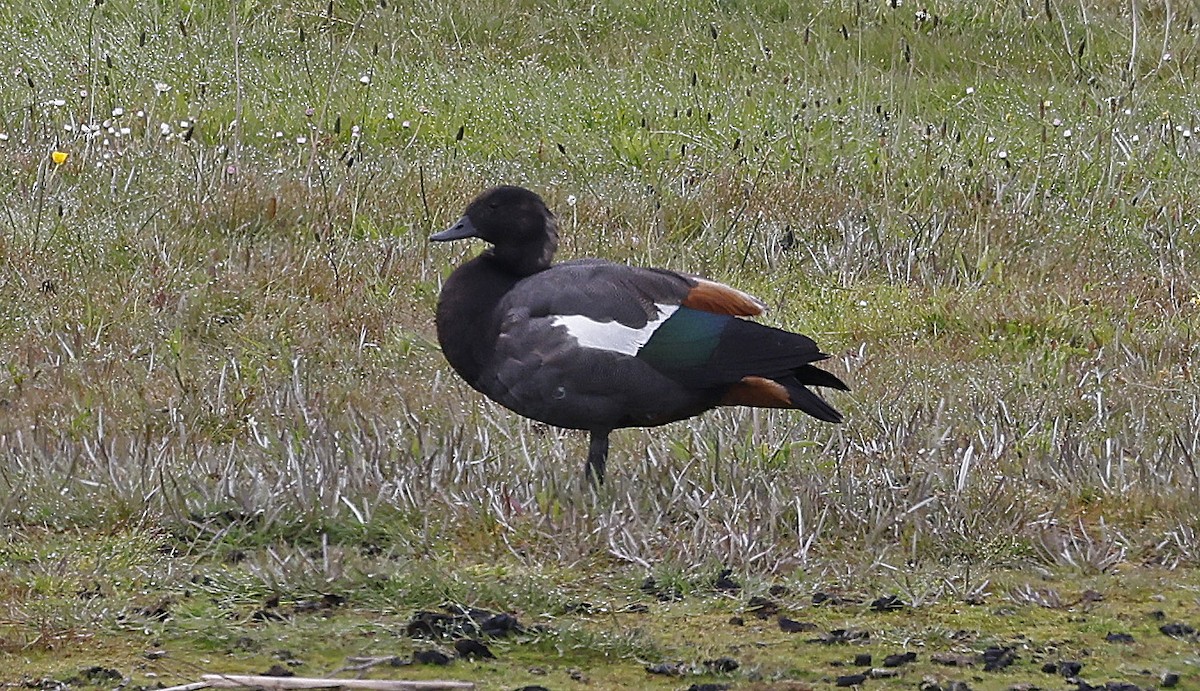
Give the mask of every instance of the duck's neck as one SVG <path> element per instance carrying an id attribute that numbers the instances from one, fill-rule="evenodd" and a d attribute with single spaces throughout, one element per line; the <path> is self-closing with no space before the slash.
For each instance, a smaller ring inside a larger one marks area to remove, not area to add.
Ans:
<path id="1" fill-rule="evenodd" d="M 548 215 L 543 219 L 540 233 L 523 235 L 524 241 L 508 238 L 485 251 L 484 255 L 490 257 L 505 270 L 522 277 L 542 271 L 550 267 L 559 242 L 557 222 L 552 215 Z"/>
<path id="2" fill-rule="evenodd" d="M 499 328 L 496 306 L 503 297 L 523 276 L 512 273 L 495 260 L 489 251 L 464 264 L 454 271 L 443 285 L 436 313 L 437 335 L 446 359 L 465 381 L 477 388 L 481 371 L 494 349 Z"/>

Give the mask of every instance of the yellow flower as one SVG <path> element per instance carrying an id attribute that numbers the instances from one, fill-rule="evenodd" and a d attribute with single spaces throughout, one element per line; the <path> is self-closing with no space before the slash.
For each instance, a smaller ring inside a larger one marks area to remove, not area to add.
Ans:
<path id="1" fill-rule="evenodd" d="M 62 165 L 67 161 L 69 154 L 65 152 L 54 150 L 51 155 L 52 161 L 57 165 Z"/>

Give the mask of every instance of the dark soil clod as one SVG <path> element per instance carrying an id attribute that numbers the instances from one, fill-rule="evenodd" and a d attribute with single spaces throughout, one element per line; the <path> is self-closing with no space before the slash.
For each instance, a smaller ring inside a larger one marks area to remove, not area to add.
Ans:
<path id="1" fill-rule="evenodd" d="M 732 592 L 737 592 L 741 590 L 742 586 L 738 583 L 730 578 L 732 573 L 732 569 L 725 568 L 720 572 L 714 582 L 714 588 L 719 591 Z"/>
<path id="2" fill-rule="evenodd" d="M 1185 623 L 1172 623 L 1161 626 L 1159 630 L 1165 635 L 1176 638 L 1184 638 L 1193 636 L 1197 633 L 1195 628 Z"/>
<path id="3" fill-rule="evenodd" d="M 768 619 L 777 615 L 780 610 L 779 604 L 770 599 L 759 596 L 752 596 L 747 605 L 747 611 L 760 619 Z"/>
<path id="4" fill-rule="evenodd" d="M 681 600 L 683 596 L 682 592 L 679 587 L 675 585 L 665 586 L 660 586 L 653 577 L 647 577 L 640 586 L 640 590 L 645 593 L 654 597 L 661 602 L 665 602 Z"/>
<path id="5" fill-rule="evenodd" d="M 847 687 L 860 685 L 868 678 L 868 674 L 859 673 L 857 674 L 838 676 L 835 683 L 837 687 Z"/>
<path id="6" fill-rule="evenodd" d="M 1041 668 L 1044 673 L 1051 674 L 1059 674 L 1064 677 L 1068 678 L 1077 677 L 1082 670 L 1083 664 L 1078 661 L 1060 661 L 1056 662 L 1047 662 Z"/>
<path id="7" fill-rule="evenodd" d="M 449 656 L 439 650 L 429 649 L 414 652 L 413 657 L 414 662 L 421 664 L 443 666 L 449 664 L 451 660 Z"/>
<path id="8" fill-rule="evenodd" d="M 898 596 L 892 595 L 888 595 L 876 599 L 870 603 L 870 610 L 880 612 L 889 612 L 902 610 L 907 606 Z"/>
<path id="9" fill-rule="evenodd" d="M 514 633 L 518 633 L 522 630 L 519 622 L 515 616 L 505 613 L 500 613 L 492 616 L 484 620 L 481 625 L 481 629 L 483 634 L 494 637 L 504 637 Z"/>
<path id="10" fill-rule="evenodd" d="M 645 671 L 651 674 L 670 676 L 683 676 L 686 671 L 680 663 L 654 663 L 645 665 Z"/>
<path id="11" fill-rule="evenodd" d="M 870 653 L 860 653 L 855 656 L 853 664 L 860 667 L 870 667 L 872 664 L 873 658 Z"/>
<path id="12" fill-rule="evenodd" d="M 715 674 L 727 674 L 736 670 L 740 667 L 740 663 L 736 660 L 730 657 L 721 657 L 714 659 L 704 661 L 702 664 L 705 669 Z"/>
<path id="13" fill-rule="evenodd" d="M 966 667 L 974 665 L 977 659 L 975 656 L 948 652 L 938 652 L 930 655 L 930 659 L 933 663 L 947 666 L 962 667 Z"/>
<path id="14" fill-rule="evenodd" d="M 457 640 L 454 643 L 455 650 L 460 657 L 471 659 L 476 658 L 495 659 L 495 656 L 485 644 L 475 639 L 466 638 Z"/>
<path id="15" fill-rule="evenodd" d="M 898 667 L 916 661 L 917 657 L 917 653 L 909 651 L 902 653 L 889 655 L 884 658 L 882 665 L 885 667 Z"/>
<path id="16" fill-rule="evenodd" d="M 854 642 L 864 642 L 870 639 L 869 633 L 865 631 L 840 629 L 834 629 L 827 633 L 824 633 L 815 638 L 806 641 L 810 643 L 833 644 L 842 644 Z"/>
<path id="17" fill-rule="evenodd" d="M 1018 657 L 1014 648 L 993 646 L 986 649 L 981 653 L 981 658 L 984 663 L 984 671 L 991 672 L 995 672 L 1003 670 L 1015 662 Z"/>
<path id="18" fill-rule="evenodd" d="M 262 676 L 279 677 L 290 677 L 294 676 L 294 672 L 284 665 L 279 663 L 274 663 L 267 671 L 263 672 Z"/>
<path id="19" fill-rule="evenodd" d="M 817 624 L 810 622 L 799 622 L 782 616 L 778 618 L 779 629 L 786 633 L 795 633 L 813 631 L 817 629 Z"/>
<path id="20" fill-rule="evenodd" d="M 1130 644 L 1135 642 L 1134 638 L 1131 634 L 1122 632 L 1111 632 L 1106 635 L 1106 641 L 1112 643 Z"/>

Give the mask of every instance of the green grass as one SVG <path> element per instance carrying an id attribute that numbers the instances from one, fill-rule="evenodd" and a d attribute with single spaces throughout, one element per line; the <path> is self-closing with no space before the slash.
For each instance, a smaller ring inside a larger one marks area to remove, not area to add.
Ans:
<path id="1" fill-rule="evenodd" d="M 1098 591 L 1115 592 L 1111 574 L 1138 566 L 1191 594 L 1200 560 L 1200 391 L 1194 373 L 1200 195 L 1196 8 L 1163 3 L 819 3 L 764 1 L 632 3 L 317 2 L 67 3 L 38 0 L 0 5 L 0 354 L 0 550 L 0 666 L 28 673 L 165 640 L 199 670 L 203 644 L 261 671 L 264 656 L 224 644 L 245 635 L 245 616 L 272 593 L 294 601 L 337 590 L 360 594 L 347 627 L 399 627 L 412 610 L 451 601 L 543 613 L 561 599 L 634 600 L 646 574 L 680 586 L 687 608 L 716 608 L 697 583 L 726 566 L 759 584 L 879 584 L 910 568 L 934 584 L 912 585 L 940 627 L 969 627 L 949 605 L 975 586 L 934 578 L 1018 581 L 1037 571 L 1099 579 Z M 703 273 L 763 297 L 771 323 L 815 335 L 853 391 L 833 399 L 848 421 L 835 428 L 776 411 L 725 411 L 652 431 L 615 434 L 610 486 L 595 498 L 580 489 L 584 439 L 518 419 L 457 382 L 439 354 L 430 324 L 441 277 L 478 248 L 430 246 L 424 238 L 452 221 L 478 190 L 495 183 L 525 184 L 541 192 L 563 221 L 562 257 L 594 256 Z M 649 623 L 581 638 L 611 661 L 682 654 Z M 167 600 L 172 618 L 140 629 L 126 615 Z M 541 642 L 510 655 L 574 655 L 578 644 Z M 762 683 L 815 679 L 772 663 Z M 353 645 L 317 652 L 330 671 Z M 553 635 L 581 635 L 588 626 L 569 618 Z M 1078 623 L 1059 620 L 1038 631 L 1063 633 Z M 315 622 L 305 646 L 330 639 Z M 1114 597 L 1113 616 L 1140 599 Z"/>

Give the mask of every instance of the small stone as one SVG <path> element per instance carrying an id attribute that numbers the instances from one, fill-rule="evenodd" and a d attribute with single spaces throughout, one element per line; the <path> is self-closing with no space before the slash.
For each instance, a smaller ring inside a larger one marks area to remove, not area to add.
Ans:
<path id="1" fill-rule="evenodd" d="M 867 667 L 872 666 L 873 659 L 872 655 L 869 653 L 858 653 L 854 659 L 854 666 Z"/>
<path id="2" fill-rule="evenodd" d="M 1112 643 L 1130 644 L 1135 642 L 1134 638 L 1131 634 L 1122 632 L 1111 632 L 1106 635 L 1106 641 Z"/>
<path id="3" fill-rule="evenodd" d="M 845 675 L 837 677 L 835 684 L 838 687 L 845 687 L 856 686 L 863 683 L 869 677 L 865 674 L 859 673 L 860 674 Z"/>
<path id="4" fill-rule="evenodd" d="M 1181 676 L 1177 673 L 1168 671 L 1163 673 L 1160 677 L 1160 686 L 1164 688 L 1172 688 L 1178 685 Z"/>

